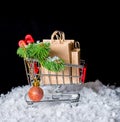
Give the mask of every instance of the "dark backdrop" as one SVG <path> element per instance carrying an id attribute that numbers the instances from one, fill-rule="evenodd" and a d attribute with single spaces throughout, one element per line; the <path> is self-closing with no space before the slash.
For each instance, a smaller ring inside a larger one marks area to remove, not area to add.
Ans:
<path id="1" fill-rule="evenodd" d="M 119 61 L 120 63 L 119 56 L 119 43 L 117 27 L 117 20 L 116 16 L 109 14 L 103 14 L 105 15 L 98 14 L 100 15 L 79 16 L 65 16 L 60 18 L 58 17 L 53 17 L 49 16 L 44 18 L 36 16 L 30 17 L 8 17 L 4 16 L 0 17 L 0 52 L 1 56 L 0 61 L 1 72 L 0 85 L 0 92 L 6 92 L 12 88 L 12 87 L 21 86 L 27 84 L 27 81 L 24 66 L 23 60 L 16 55 L 16 53 L 18 46 L 18 42 L 20 39 L 24 39 L 25 35 L 29 33 L 30 34 L 32 34 L 35 40 L 41 40 L 45 38 L 49 39 L 53 31 L 58 30 L 64 31 L 66 39 L 74 39 L 80 42 L 81 48 L 81 58 L 85 60 L 87 65 L 87 71 L 86 82 L 98 80 L 107 85 L 109 84 L 113 84 L 119 86 L 120 86 L 119 68 L 120 66 Z"/>

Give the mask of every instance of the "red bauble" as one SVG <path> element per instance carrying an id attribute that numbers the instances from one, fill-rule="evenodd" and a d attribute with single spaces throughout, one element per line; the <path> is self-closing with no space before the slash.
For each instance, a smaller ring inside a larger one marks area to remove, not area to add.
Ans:
<path id="1" fill-rule="evenodd" d="M 34 73 L 37 74 L 39 73 L 39 67 L 38 67 L 36 62 L 34 62 Z"/>
<path id="2" fill-rule="evenodd" d="M 25 37 L 25 38 L 26 43 L 30 44 L 28 43 L 33 43 L 34 41 L 33 37 L 29 34 L 28 33 Z"/>
<path id="3" fill-rule="evenodd" d="M 39 73 L 39 68 L 37 67 L 34 68 L 34 73 L 37 74 Z"/>
<path id="4" fill-rule="evenodd" d="M 25 41 L 24 40 L 20 40 L 18 43 L 19 47 L 25 47 L 26 45 Z"/>
<path id="5" fill-rule="evenodd" d="M 41 100 L 43 98 L 44 94 L 43 89 L 38 86 L 34 86 L 30 88 L 28 92 L 28 95 L 31 100 L 35 102 L 37 102 Z"/>

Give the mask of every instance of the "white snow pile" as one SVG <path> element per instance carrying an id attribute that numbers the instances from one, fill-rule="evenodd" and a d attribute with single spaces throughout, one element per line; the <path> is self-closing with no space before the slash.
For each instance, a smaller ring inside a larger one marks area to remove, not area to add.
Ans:
<path id="1" fill-rule="evenodd" d="M 16 87 L 16 88 L 11 89 L 11 91 L 6 94 L 1 94 L 0 97 L 0 122 L 120 122 L 120 87 L 112 87 L 103 85 L 99 80 L 97 80 L 93 82 L 88 82 L 84 84 L 80 85 L 62 86 L 60 90 L 58 91 L 65 92 L 76 91 L 80 93 L 80 99 L 79 101 L 75 103 L 65 102 L 64 101 L 60 102 L 41 102 L 35 103 L 31 105 L 28 105 L 25 100 L 25 95 L 29 89 L 30 87 L 29 85 Z M 54 86 L 41 86 L 43 89 L 46 95 L 51 93 L 54 88 L 52 87 Z"/>

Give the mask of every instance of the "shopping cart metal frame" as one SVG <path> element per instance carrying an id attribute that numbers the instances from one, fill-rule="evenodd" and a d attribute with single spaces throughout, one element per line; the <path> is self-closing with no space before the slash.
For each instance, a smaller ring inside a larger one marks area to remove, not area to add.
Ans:
<path id="1" fill-rule="evenodd" d="M 74 83 L 72 81 L 68 84 L 65 83 L 64 81 L 64 77 L 74 78 L 73 77 L 79 78 L 79 82 L 75 85 L 79 84 L 83 84 L 85 82 L 86 76 L 86 64 L 85 60 L 80 59 L 80 65 L 72 64 L 65 64 L 64 63 L 65 67 L 69 67 L 71 68 L 73 67 L 78 69 L 79 71 L 79 75 L 73 76 L 72 76 L 70 72 L 68 75 L 65 75 L 63 71 L 62 74 L 54 73 L 56 74 L 50 74 L 48 71 L 48 74 L 43 74 L 41 71 L 41 66 L 39 62 L 37 60 L 33 59 L 24 59 L 24 63 L 27 79 L 28 83 L 30 86 L 31 88 L 33 81 L 34 83 L 34 78 L 35 78 L 40 81 L 40 86 L 48 85 L 52 86 L 56 86 L 53 92 L 54 93 L 48 96 L 46 96 L 40 101 L 37 102 L 56 102 L 54 101 L 61 102 L 61 101 L 68 102 L 78 102 L 80 98 L 80 96 L 79 92 L 75 92 L 75 93 L 71 91 L 71 93 L 64 93 L 59 92 L 59 90 L 61 87 L 61 86 L 65 85 L 73 85 Z M 52 84 L 51 82 L 48 84 L 44 84 L 42 77 L 44 76 L 48 76 L 50 80 L 51 75 L 56 77 L 56 82 L 58 76 L 63 78 L 63 83 L 61 84 L 60 85 L 57 81 L 56 84 Z M 25 95 L 25 100 L 28 104 L 32 104 L 36 102 L 30 100 L 28 97 L 27 92 Z M 34 72 L 34 70 L 35 66 L 34 65 L 36 62 L 36 66 L 39 68 L 39 72 L 37 73 Z"/>

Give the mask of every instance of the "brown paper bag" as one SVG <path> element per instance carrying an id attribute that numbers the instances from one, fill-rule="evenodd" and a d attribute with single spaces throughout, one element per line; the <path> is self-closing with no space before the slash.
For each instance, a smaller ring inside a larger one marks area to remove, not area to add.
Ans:
<path id="1" fill-rule="evenodd" d="M 72 62 L 71 63 L 76 65 L 80 65 L 80 43 L 76 41 L 75 44 L 75 46 L 71 53 Z M 75 84 L 79 83 L 80 81 L 79 77 L 78 77 L 80 73 L 79 72 L 79 68 L 77 67 L 72 67 L 72 83 Z"/>
<path id="2" fill-rule="evenodd" d="M 52 35 L 51 34 L 51 39 L 43 39 L 43 42 L 50 42 L 50 49 L 51 47 L 50 55 L 51 57 L 56 56 L 60 57 L 61 58 L 66 62 L 64 63 L 70 64 L 71 62 L 71 51 L 73 48 L 74 40 L 67 40 L 66 41 L 64 32 L 58 31 L 54 31 Z M 45 74 L 46 74 L 46 75 L 47 76 L 41 77 L 43 78 L 42 79 L 45 85 L 46 84 L 70 84 L 71 82 L 71 78 L 68 76 L 70 76 L 72 72 L 71 73 L 71 68 L 69 67 L 65 67 L 65 70 L 57 73 L 46 70 L 48 69 L 42 68 L 42 73 Z M 49 76 L 48 77 L 47 74 L 52 75 L 57 75 L 55 76 Z M 56 38 L 56 39 L 53 38 L 57 37 Z"/>

